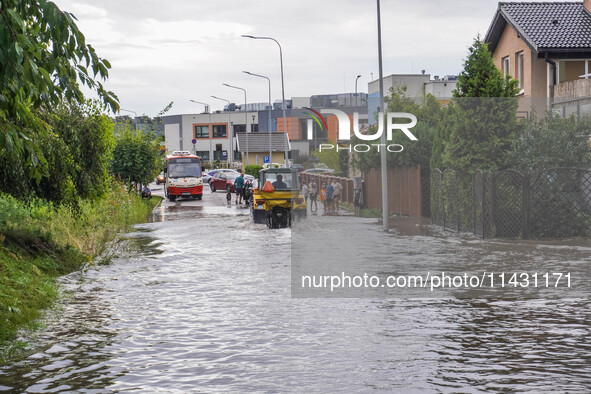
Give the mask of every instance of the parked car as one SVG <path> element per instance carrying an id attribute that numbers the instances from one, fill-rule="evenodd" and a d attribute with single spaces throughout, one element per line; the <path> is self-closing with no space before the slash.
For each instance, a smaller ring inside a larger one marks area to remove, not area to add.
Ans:
<path id="1" fill-rule="evenodd" d="M 274 168 L 285 168 L 285 165 L 280 163 L 264 163 L 263 165 L 263 169 Z"/>
<path id="2" fill-rule="evenodd" d="M 315 167 L 317 168 L 311 168 L 304 171 L 302 171 L 302 173 L 311 174 L 330 174 L 334 172 L 335 172 L 335 170 L 327 168 Z"/>
<path id="3" fill-rule="evenodd" d="M 216 172 L 210 180 L 209 185 L 210 183 L 210 188 L 212 192 L 216 192 L 217 190 L 221 190 L 225 191 L 230 190 L 230 192 L 235 192 L 234 183 L 235 179 L 240 175 L 240 173 L 234 172 Z"/>
<path id="4" fill-rule="evenodd" d="M 215 169 L 210 171 L 205 174 L 203 174 L 203 182 L 205 183 L 209 183 L 213 176 L 217 173 L 228 173 L 239 174 L 241 173 L 236 170 L 232 169 Z M 255 179 L 255 177 L 251 175 L 245 174 L 245 177 L 244 175 L 245 180 L 249 180 Z"/>
<path id="5" fill-rule="evenodd" d="M 295 170 L 299 172 L 304 170 L 303 165 L 301 164 L 292 164 L 288 167 Z"/>
<path id="6" fill-rule="evenodd" d="M 203 180 L 204 184 L 205 182 L 209 183 L 209 182 L 213 176 L 217 173 L 224 172 L 233 173 L 237 173 L 237 171 L 232 169 L 216 169 L 209 171 L 203 175 Z"/>

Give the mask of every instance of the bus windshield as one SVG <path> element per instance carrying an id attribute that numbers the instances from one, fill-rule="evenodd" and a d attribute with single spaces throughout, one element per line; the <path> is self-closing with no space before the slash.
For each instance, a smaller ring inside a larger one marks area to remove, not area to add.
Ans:
<path id="1" fill-rule="evenodd" d="M 202 172 L 201 163 L 198 158 L 174 158 L 169 160 L 168 165 L 168 177 L 173 178 L 196 177 L 198 178 L 202 176 Z"/>

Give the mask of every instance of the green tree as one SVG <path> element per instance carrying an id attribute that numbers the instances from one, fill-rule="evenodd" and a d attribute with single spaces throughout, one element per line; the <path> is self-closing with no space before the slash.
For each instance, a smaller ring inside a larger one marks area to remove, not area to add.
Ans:
<path id="1" fill-rule="evenodd" d="M 37 144 L 46 162 L 44 175 L 38 183 L 28 176 L 26 157 L 0 149 L 0 191 L 10 194 L 20 199 L 27 199 L 37 197 L 60 204 L 77 204 L 78 198 L 97 198 L 106 192 L 109 184 L 108 161 L 114 145 L 113 124 L 96 103 L 88 102 L 83 105 L 63 103 L 57 106 L 51 114 L 41 112 L 37 116 L 51 128 L 50 133 L 33 128 L 29 134 Z"/>
<path id="2" fill-rule="evenodd" d="M 406 166 L 413 167 L 420 165 L 423 170 L 427 171 L 430 167 L 431 153 L 436 127 L 440 123 L 442 111 L 441 104 L 430 94 L 423 98 L 411 98 L 406 95 L 406 88 L 402 87 L 393 92 L 387 101 L 387 112 L 404 112 L 414 114 L 417 118 L 417 125 L 411 131 L 418 141 L 412 141 L 404 134 L 400 132 L 393 133 L 392 140 L 387 144 L 398 144 L 404 147 L 401 152 L 387 152 L 387 159 L 388 167 Z M 381 168 L 381 153 L 374 149 L 365 153 L 353 155 L 353 166 L 364 172 L 372 168 Z M 367 143 L 353 136 L 351 144 Z M 375 127 L 370 133 L 375 133 Z"/>
<path id="3" fill-rule="evenodd" d="M 101 110 L 99 103 L 92 101 L 87 101 L 83 106 L 75 103 L 69 105 L 65 103 L 57 108 L 48 122 L 51 126 L 54 134 L 67 143 L 72 162 L 71 165 L 72 179 L 78 196 L 85 199 L 99 197 L 106 192 L 110 184 L 109 163 L 115 143 L 114 136 L 114 124 Z"/>
<path id="4" fill-rule="evenodd" d="M 24 156 L 28 174 L 40 181 L 46 162 L 38 142 L 33 136 L 50 131 L 50 126 L 40 115 L 65 100 L 70 103 L 75 102 L 81 103 L 85 100 L 79 84 L 81 83 L 96 91 L 103 104 L 113 110 L 118 108 L 117 98 L 113 92 L 107 91 L 98 79 L 105 80 L 108 76 L 109 62 L 98 57 L 94 49 L 85 42 L 85 38 L 76 25 L 75 18 L 71 13 L 63 12 L 52 2 L 44 0 L 2 0 L 0 4 L 0 83 L 0 149 L 14 156 Z M 44 107 L 42 112 L 36 110 Z"/>
<path id="5" fill-rule="evenodd" d="M 482 41 L 477 37 L 474 41 L 473 45 L 469 48 L 468 55 L 463 65 L 464 69 L 458 76 L 458 82 L 453 93 L 454 97 L 514 97 L 519 93 L 518 85 L 518 81 L 513 79 L 508 74 L 504 79 L 499 69 L 495 65 L 487 44 Z"/>
<path id="6" fill-rule="evenodd" d="M 111 164 L 111 171 L 115 176 L 120 178 L 128 183 L 143 184 L 151 182 L 154 178 L 162 169 L 162 163 L 160 153 L 160 144 L 158 140 L 154 138 L 153 133 L 145 133 L 140 130 L 133 130 L 128 123 L 121 129 L 119 134 L 116 139 L 116 143 Z"/>
<path id="7" fill-rule="evenodd" d="M 322 151 L 315 151 L 311 154 L 316 157 L 320 162 L 324 164 L 329 168 L 334 169 L 337 173 L 341 173 L 339 154 L 335 149 L 326 150 Z"/>
<path id="8" fill-rule="evenodd" d="M 510 160 L 514 168 L 524 172 L 529 172 L 560 167 L 570 167 L 588 169 L 591 162 L 591 150 L 589 144 L 589 132 L 591 128 L 591 120 L 588 116 L 578 120 L 575 116 L 565 119 L 550 112 L 546 112 L 545 116 L 541 119 L 532 118 L 527 121 L 520 138 L 515 140 L 511 152 Z"/>
<path id="9" fill-rule="evenodd" d="M 339 150 L 339 166 L 341 171 L 341 175 L 345 177 L 349 177 L 349 162 L 350 154 L 349 152 L 345 150 L 341 150 L 340 152 Z"/>
<path id="10" fill-rule="evenodd" d="M 448 108 L 437 131 L 434 142 L 435 147 L 431 161 L 432 166 L 451 168 L 464 172 L 471 173 L 478 169 L 495 171 L 505 168 L 509 165 L 508 159 L 511 146 L 519 128 L 516 116 L 518 101 L 518 82 L 509 76 L 504 78 L 494 64 L 491 54 L 486 44 L 476 38 L 464 63 L 464 69 L 460 74 L 452 102 Z"/>

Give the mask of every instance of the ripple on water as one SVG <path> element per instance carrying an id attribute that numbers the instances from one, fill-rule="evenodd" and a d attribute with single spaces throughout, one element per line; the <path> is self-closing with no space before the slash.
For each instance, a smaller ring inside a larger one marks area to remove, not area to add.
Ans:
<path id="1" fill-rule="evenodd" d="M 429 233 L 406 236 L 402 231 L 384 235 L 372 219 L 313 217 L 288 229 L 272 231 L 250 222 L 246 211 L 224 206 L 185 210 L 181 208 L 163 210 L 164 220 L 139 226 L 143 230 L 133 235 L 140 250 L 115 260 L 112 264 L 62 278 L 62 285 L 67 295 L 56 310 L 48 314 L 47 328 L 35 334 L 31 340 L 38 346 L 29 356 L 0 368 L 0 390 L 33 392 L 68 391 L 113 392 L 122 390 L 184 392 L 192 391 L 265 392 L 441 391 L 445 392 L 500 391 L 588 391 L 591 387 L 591 309 L 587 298 L 511 300 L 462 299 L 388 299 L 384 298 L 316 299 L 291 298 L 292 238 L 300 231 L 311 235 L 317 226 L 328 226 L 328 219 L 355 238 L 372 237 L 380 253 L 404 269 L 447 260 L 504 265 L 527 253 L 543 266 L 548 259 L 570 259 L 574 265 L 587 258 L 587 250 L 548 248 L 501 247 L 479 241 Z M 369 244 L 360 244 L 361 253 L 375 253 Z M 547 255 L 536 254 L 534 249 L 544 250 Z M 385 273 L 392 268 L 385 265 L 380 267 Z"/>

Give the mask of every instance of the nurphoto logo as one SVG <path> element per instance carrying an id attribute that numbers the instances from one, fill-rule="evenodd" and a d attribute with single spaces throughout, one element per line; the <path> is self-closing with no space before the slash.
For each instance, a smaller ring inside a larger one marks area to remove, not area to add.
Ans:
<path id="1" fill-rule="evenodd" d="M 307 119 L 307 139 L 311 140 L 314 138 L 313 125 L 314 120 L 321 129 L 328 130 L 328 126 L 326 121 L 322 114 L 331 114 L 337 116 L 338 126 L 338 141 L 346 141 L 351 139 L 351 124 L 349 116 L 345 112 L 334 109 L 320 109 L 320 113 L 312 108 L 304 107 L 312 113 L 305 113 L 314 119 Z M 418 141 L 409 129 L 413 128 L 417 123 L 417 119 L 415 115 L 409 113 L 399 112 L 386 113 L 386 139 L 391 142 L 393 133 L 396 130 L 402 131 L 411 141 Z M 389 152 L 402 152 L 404 148 L 401 144 L 380 144 L 382 143 L 366 144 L 342 145 L 336 144 L 324 143 L 319 145 L 319 150 L 324 151 L 334 149 L 337 151 L 343 150 L 352 151 L 360 153 L 364 152 L 368 152 L 374 148 L 379 152 L 381 148 L 385 148 Z M 359 113 L 353 112 L 353 132 L 356 137 L 363 141 L 375 141 L 380 139 L 384 131 L 384 115 L 381 111 L 378 116 L 378 126 L 377 131 L 373 134 L 364 134 L 360 132 L 359 125 Z M 407 119 L 411 122 L 403 123 L 394 123 L 396 119 Z"/>

